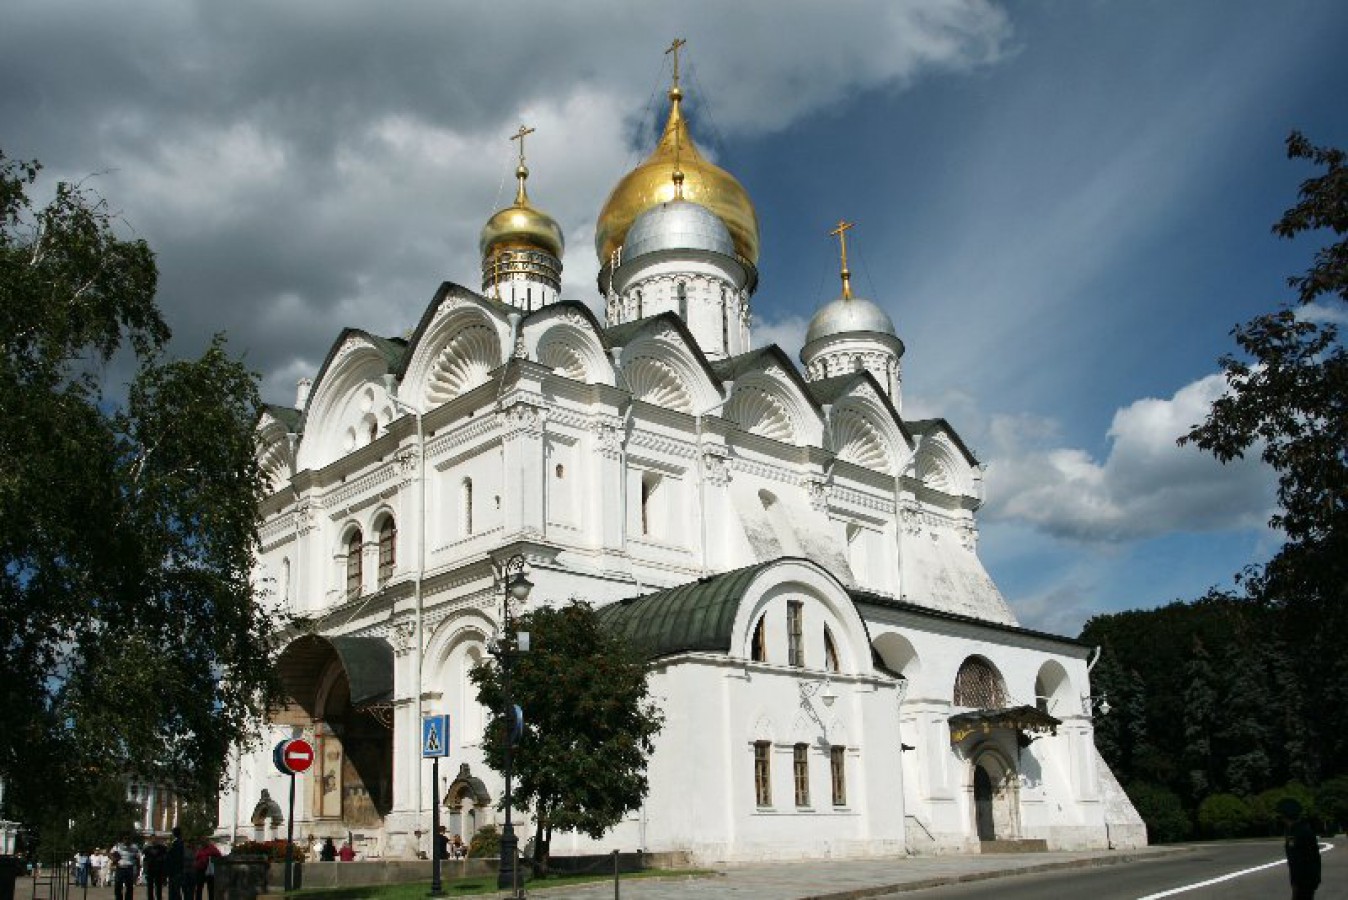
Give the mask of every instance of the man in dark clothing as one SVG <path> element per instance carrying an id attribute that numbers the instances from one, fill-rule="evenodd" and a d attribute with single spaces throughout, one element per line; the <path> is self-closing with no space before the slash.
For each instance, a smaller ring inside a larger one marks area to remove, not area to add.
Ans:
<path id="1" fill-rule="evenodd" d="M 1285 845 L 1290 881 L 1293 889 L 1292 900 L 1312 900 L 1321 880 L 1321 863 L 1318 839 L 1311 825 L 1303 819 L 1301 806 L 1295 799 L 1285 798 L 1277 803 L 1277 811 L 1287 825 Z"/>
<path id="2" fill-rule="evenodd" d="M 175 827 L 171 830 L 173 839 L 167 850 L 165 856 L 165 869 L 167 876 L 169 888 L 169 900 L 184 900 L 183 882 L 184 878 L 184 872 L 187 861 L 180 828 Z"/>
<path id="3" fill-rule="evenodd" d="M 142 862 L 148 900 L 163 900 L 163 890 L 167 871 L 166 866 L 168 850 L 161 839 L 156 838 L 145 847 L 142 853 Z"/>

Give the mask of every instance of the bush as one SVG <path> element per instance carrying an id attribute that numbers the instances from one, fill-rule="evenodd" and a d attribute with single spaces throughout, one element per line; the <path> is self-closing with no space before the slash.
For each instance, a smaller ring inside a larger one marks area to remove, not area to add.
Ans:
<path id="1" fill-rule="evenodd" d="M 1146 825 L 1149 843 L 1166 843 L 1184 840 L 1191 835 L 1192 825 L 1180 799 L 1173 791 L 1159 785 L 1142 782 L 1128 786 L 1125 790 Z"/>
<path id="2" fill-rule="evenodd" d="M 1289 798 L 1294 800 L 1302 807 L 1304 816 L 1318 824 L 1319 814 L 1316 807 L 1315 798 L 1310 790 L 1299 782 L 1290 782 L 1283 787 L 1269 789 L 1249 800 L 1253 832 L 1262 835 L 1283 835 L 1285 828 L 1276 806 L 1281 800 Z"/>
<path id="3" fill-rule="evenodd" d="M 500 835 L 494 825 L 485 825 L 471 838 L 466 856 L 474 858 L 499 858 L 500 852 Z"/>
<path id="4" fill-rule="evenodd" d="M 286 848 L 287 842 L 283 839 L 262 842 L 252 841 L 244 841 L 234 845 L 231 854 L 245 854 L 262 855 L 274 862 L 284 863 L 286 856 Z M 292 859 L 298 862 L 303 862 L 307 855 L 307 848 L 305 843 L 297 841 L 294 846 Z"/>
<path id="5" fill-rule="evenodd" d="M 1213 794 L 1203 799 L 1198 810 L 1198 821 L 1200 832 L 1205 836 L 1220 838 L 1229 838 L 1249 834 L 1253 829 L 1255 819 L 1250 805 L 1240 798 L 1232 794 Z"/>

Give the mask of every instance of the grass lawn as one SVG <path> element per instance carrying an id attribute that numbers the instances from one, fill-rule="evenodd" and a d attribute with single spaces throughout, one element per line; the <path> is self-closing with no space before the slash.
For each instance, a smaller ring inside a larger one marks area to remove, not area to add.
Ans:
<path id="1" fill-rule="evenodd" d="M 306 889 L 292 892 L 288 895 L 309 900 L 425 900 L 429 895 L 429 882 L 418 883 Z M 497 893 L 496 874 L 441 879 L 445 897 L 455 897 L 475 895 L 488 895 Z M 527 881 L 526 887 L 531 892 L 556 887 L 586 883 L 612 881 L 612 872 L 575 875 L 561 875 Z M 666 876 L 693 877 L 709 874 L 706 870 L 670 870 L 652 869 L 637 873 L 623 873 L 621 880 Z"/>

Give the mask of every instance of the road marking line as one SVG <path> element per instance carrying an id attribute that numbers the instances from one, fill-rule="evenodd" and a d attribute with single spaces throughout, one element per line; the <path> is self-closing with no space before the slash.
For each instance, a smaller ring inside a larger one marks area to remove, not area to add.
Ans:
<path id="1" fill-rule="evenodd" d="M 1285 860 L 1279 860 L 1258 866 L 1241 870 L 1201 882 L 1183 886 L 1158 893 L 1150 894 L 1137 899 L 1139 900 L 1158 900 L 1227 881 L 1270 868 L 1287 865 Z M 1319 847 L 1322 854 L 1335 846 L 1327 842 L 1322 842 Z"/>

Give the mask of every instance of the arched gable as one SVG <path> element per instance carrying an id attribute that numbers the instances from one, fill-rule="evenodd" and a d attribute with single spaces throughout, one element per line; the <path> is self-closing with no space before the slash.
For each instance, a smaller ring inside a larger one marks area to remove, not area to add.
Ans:
<path id="1" fill-rule="evenodd" d="M 523 322 L 521 336 L 526 356 L 552 369 L 554 373 L 574 381 L 614 385 L 615 379 L 614 370 L 605 348 L 602 332 L 588 310 L 576 303 L 561 302 L 544 307 L 531 315 Z"/>
<path id="2" fill-rule="evenodd" d="M 822 628 L 828 627 L 839 655 L 839 671 L 844 674 L 870 675 L 874 673 L 868 631 L 847 591 L 837 579 L 817 564 L 805 559 L 787 557 L 755 567 L 756 571 L 741 593 L 731 632 L 731 653 L 746 659 L 751 658 L 753 630 L 763 612 L 775 602 L 788 598 L 805 600 L 816 607 L 811 628 L 818 626 L 819 648 L 817 658 L 807 658 L 805 669 L 824 670 L 825 661 L 822 655 Z"/>
<path id="3" fill-rule="evenodd" d="M 404 348 L 402 342 L 377 337 L 356 329 L 346 329 L 338 339 L 318 375 L 308 401 L 303 422 L 303 433 L 296 456 L 296 469 L 318 469 L 374 440 L 395 416 L 395 410 L 382 385 L 382 377 L 397 366 Z"/>
<path id="4" fill-rule="evenodd" d="M 685 328 L 672 315 L 663 314 L 639 323 L 642 327 L 630 335 L 622 350 L 620 364 L 624 380 L 635 399 L 690 414 L 709 408 L 722 400 L 721 385 Z"/>
<path id="5" fill-rule="evenodd" d="M 296 471 L 294 428 L 294 421 L 298 419 L 298 412 L 294 410 L 281 411 L 268 407 L 262 414 L 255 430 L 258 463 L 266 481 L 268 491 L 272 493 L 284 489 Z M 283 418 L 284 413 L 291 413 L 289 417 Z"/>
<path id="6" fill-rule="evenodd" d="M 459 286 L 444 284 L 418 326 L 401 380 L 400 394 L 427 412 L 483 384 L 510 354 L 511 310 L 503 304 L 479 296 Z"/>
<path id="7" fill-rule="evenodd" d="M 942 425 L 923 434 L 914 457 L 913 474 L 928 489 L 955 496 L 963 496 L 981 499 L 982 479 L 976 463 L 946 424 Z"/>
<path id="8" fill-rule="evenodd" d="M 839 459 L 891 475 L 896 475 L 903 470 L 912 454 L 914 443 L 905 431 L 891 405 L 868 376 L 853 379 L 847 389 L 836 397 L 830 408 L 829 419 L 831 443 L 830 447 Z"/>
<path id="9" fill-rule="evenodd" d="M 796 445 L 820 446 L 823 434 L 823 418 L 804 381 L 781 349 L 774 345 L 716 363 L 713 367 L 721 381 L 734 383 L 731 399 L 724 407 L 723 417 L 749 432 Z"/>

